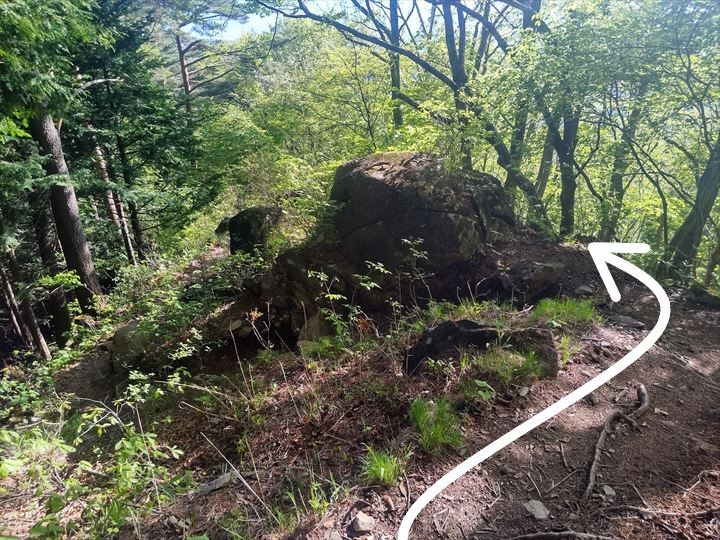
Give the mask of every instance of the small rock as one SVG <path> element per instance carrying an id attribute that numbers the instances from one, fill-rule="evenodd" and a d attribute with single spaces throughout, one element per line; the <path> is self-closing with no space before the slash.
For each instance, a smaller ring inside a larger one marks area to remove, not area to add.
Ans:
<path id="1" fill-rule="evenodd" d="M 593 295 L 595 291 L 594 290 L 593 288 L 587 285 L 581 285 L 574 291 L 576 295 L 581 296 L 589 296 Z"/>
<path id="2" fill-rule="evenodd" d="M 201 495 L 206 495 L 223 487 L 229 483 L 236 481 L 237 476 L 234 470 L 226 473 L 215 479 L 203 484 L 198 485 L 196 492 Z"/>
<path id="3" fill-rule="evenodd" d="M 603 341 L 600 343 L 601 347 L 602 347 L 606 348 L 611 346 L 611 343 L 608 341 Z"/>
<path id="4" fill-rule="evenodd" d="M 616 497 L 616 492 L 611 486 L 605 485 L 602 488 L 605 495 L 612 498 Z"/>
<path id="5" fill-rule="evenodd" d="M 549 518 L 550 512 L 541 501 L 537 500 L 531 500 L 523 504 L 525 509 L 537 519 L 542 520 Z"/>
<path id="6" fill-rule="evenodd" d="M 335 531 L 329 531 L 325 537 L 325 540 L 343 540 L 342 536 L 339 532 Z"/>
<path id="7" fill-rule="evenodd" d="M 530 388 L 526 386 L 522 386 L 518 391 L 518 395 L 521 397 L 524 397 L 528 395 L 530 391 Z"/>
<path id="8" fill-rule="evenodd" d="M 655 408 L 654 410 L 655 414 L 660 414 L 664 416 L 668 416 L 669 414 L 668 412 L 658 408 Z"/>
<path id="9" fill-rule="evenodd" d="M 356 515 L 352 522 L 352 527 L 355 532 L 360 533 L 364 533 L 371 532 L 375 526 L 375 519 L 361 511 L 359 511 Z"/>
<path id="10" fill-rule="evenodd" d="M 589 403 L 593 406 L 595 406 L 600 402 L 600 398 L 598 396 L 595 392 L 593 392 L 588 395 L 587 399 Z"/>
<path id="11" fill-rule="evenodd" d="M 608 322 L 617 326 L 628 328 L 644 329 L 647 326 L 642 322 L 627 316 L 623 315 L 611 315 L 607 318 Z"/>

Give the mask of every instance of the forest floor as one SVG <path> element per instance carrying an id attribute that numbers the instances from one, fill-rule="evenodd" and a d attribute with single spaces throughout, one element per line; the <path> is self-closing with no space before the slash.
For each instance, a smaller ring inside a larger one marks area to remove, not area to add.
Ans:
<path id="1" fill-rule="evenodd" d="M 605 322 L 584 327 L 575 336 L 576 350 L 556 379 L 536 381 L 526 386 L 511 386 L 490 404 L 462 403 L 464 448 L 432 458 L 413 446 L 414 431 L 408 420 L 408 406 L 416 396 L 433 397 L 454 392 L 458 382 L 457 369 L 424 369 L 409 378 L 401 373 L 403 343 L 396 347 L 373 346 L 312 365 L 306 357 L 288 352 L 248 363 L 258 352 L 254 347 L 220 349 L 203 362 L 205 374 L 228 394 L 245 394 L 244 409 L 238 411 L 231 398 L 215 400 L 213 408 L 187 394 L 167 411 L 174 421 L 158 432 L 159 439 L 183 449 L 184 456 L 172 466 L 178 471 L 190 470 L 201 487 L 180 497 L 125 530 L 124 538 L 193 538 L 205 533 L 208 538 L 304 538 L 322 540 L 393 538 L 407 507 L 437 479 L 464 459 L 594 376 L 632 350 L 648 330 L 620 328 Z M 670 291 L 672 313 L 668 329 L 652 350 L 611 382 L 491 458 L 448 488 L 420 514 L 410 538 L 467 539 L 553 538 L 720 539 L 720 313 L 692 303 L 679 291 Z M 507 263 L 523 259 L 564 263 L 563 289 L 569 293 L 582 284 L 599 284 L 596 269 L 584 247 L 556 246 L 527 237 L 493 247 Z M 617 274 L 623 297 L 614 307 L 600 302 L 600 314 L 624 314 L 654 327 L 658 312 L 657 300 L 643 286 Z M 394 486 L 367 485 L 360 475 L 367 446 L 406 452 L 405 472 Z M 637 407 L 636 391 L 641 384 L 647 389 L 650 405 L 636 428 L 620 420 L 601 449 L 596 487 L 586 501 L 583 496 L 598 437 L 606 421 L 616 412 L 632 413 Z M 103 379 L 106 367 L 79 365 L 63 374 L 60 390 L 98 394 L 98 385 L 86 383 Z M 20 534 L 38 518 L 15 504 L 9 518 L 16 526 L 5 533 Z M 375 519 L 371 533 L 354 533 L 351 523 L 359 510 Z M 541 502 L 548 515 L 539 520 L 524 505 L 532 500 Z M 232 482 L 212 484 L 213 479 L 240 476 Z M 564 530 L 589 536 L 562 536 Z M 405 346 L 418 337 L 409 333 Z"/>

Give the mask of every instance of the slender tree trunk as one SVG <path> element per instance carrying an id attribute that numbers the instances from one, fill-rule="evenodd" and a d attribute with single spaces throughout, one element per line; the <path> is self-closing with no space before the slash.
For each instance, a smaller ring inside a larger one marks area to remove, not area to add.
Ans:
<path id="1" fill-rule="evenodd" d="M 554 149 L 552 143 L 552 136 L 548 128 L 545 140 L 539 168 L 535 183 L 535 188 L 539 197 L 543 196 L 547 186 L 550 176 L 552 170 Z"/>
<path id="2" fill-rule="evenodd" d="M 402 126 L 403 118 L 401 104 L 398 98 L 398 93 L 401 89 L 400 66 L 400 55 L 391 51 L 389 54 L 391 86 L 391 95 L 393 102 L 393 124 L 396 129 Z M 389 4 L 390 18 L 390 31 L 391 43 L 396 46 L 400 46 L 398 0 L 390 0 Z"/>
<path id="3" fill-rule="evenodd" d="M 720 263 L 720 229 L 718 229 L 717 239 L 715 246 L 708 259 L 706 270 L 703 282 L 706 287 L 711 285 L 715 270 Z"/>
<path id="4" fill-rule="evenodd" d="M 77 273 L 85 287 L 75 291 L 84 311 L 91 311 L 93 295 L 101 293 L 101 287 L 95 269 L 93 260 L 82 225 L 76 195 L 73 187 L 54 184 L 50 189 L 51 206 L 59 238 L 68 268 Z M 44 154 L 50 157 L 46 169 L 48 174 L 69 176 L 62 149 L 60 137 L 51 117 L 45 115 L 30 121 L 30 132 Z"/>
<path id="5" fill-rule="evenodd" d="M 30 346 L 33 342 L 31 333 L 25 322 L 22 312 L 17 302 L 11 281 L 2 263 L 0 263 L 0 284 L 2 287 L 4 299 L 14 320 L 14 324 L 18 330 L 18 335 L 24 346 Z"/>
<path id="6" fill-rule="evenodd" d="M 566 106 L 562 116 L 563 128 L 562 134 L 560 133 L 558 120 L 550 114 L 546 113 L 546 122 L 551 133 L 553 146 L 558 157 L 561 180 L 561 190 L 560 199 L 561 209 L 560 236 L 568 236 L 573 234 L 575 230 L 575 198 L 577 187 L 577 175 L 575 169 L 575 149 L 577 145 L 577 136 L 579 125 L 579 111 L 574 111 Z"/>
<path id="7" fill-rule="evenodd" d="M 35 189 L 30 193 L 29 200 L 33 218 L 35 236 L 42 264 L 44 268 L 52 277 L 63 271 L 60 262 L 60 254 L 58 248 L 58 243 L 47 202 L 46 196 Z M 50 313 L 55 341 L 60 348 L 64 347 L 67 341 L 66 334 L 71 328 L 72 322 L 67 303 L 65 293 L 62 288 L 58 287 L 50 292 L 48 299 L 48 312 Z"/>
<path id="8" fill-rule="evenodd" d="M 129 262 L 135 266 L 137 263 L 125 220 L 122 205 L 118 197 L 111 189 L 111 183 L 106 160 L 103 152 L 100 146 L 96 144 L 94 150 L 95 157 L 94 158 L 97 174 L 107 187 L 104 198 L 108 218 L 117 229 L 122 239 L 125 252 Z"/>
<path id="9" fill-rule="evenodd" d="M 661 277 L 683 278 L 693 266 L 702 237 L 703 230 L 720 190 L 720 135 L 711 152 L 705 170 L 698 180 L 695 200 L 689 213 L 680 227 L 675 233 L 669 243 L 669 264 L 661 272 Z"/>
<path id="10" fill-rule="evenodd" d="M 137 265 L 137 261 L 132 244 L 130 233 L 128 227 L 122 202 L 122 200 L 116 192 L 114 198 L 116 208 L 116 212 L 118 216 L 119 226 L 125 249 L 129 262 L 133 265 Z"/>
<path id="11" fill-rule="evenodd" d="M 133 200 L 127 202 L 130 217 L 130 221 L 137 252 L 137 258 L 141 261 L 146 260 L 146 247 L 144 239 L 144 235 L 139 217 L 137 205 Z M 116 135 L 116 140 L 120 161 L 123 180 L 127 188 L 132 188 L 134 182 L 131 165 L 128 157 L 124 140 L 120 135 Z"/>
<path id="12" fill-rule="evenodd" d="M 187 49 L 183 48 L 182 41 L 180 34 L 176 32 L 175 36 L 181 75 L 182 79 L 182 84 L 185 96 L 185 108 L 188 113 L 192 113 L 192 106 L 190 98 L 191 88 L 190 78 L 186 60 Z"/>
<path id="13" fill-rule="evenodd" d="M 7 312 L 7 316 L 12 326 L 18 342 L 24 345 L 27 345 L 23 331 L 20 325 L 20 321 L 17 319 L 15 309 L 14 311 L 9 298 L 8 298 L 4 281 L 0 277 L 0 300 L 5 307 Z"/>
<path id="14" fill-rule="evenodd" d="M 26 295 L 22 295 L 19 306 L 23 322 L 29 332 L 31 341 L 33 348 L 39 355 L 43 359 L 48 360 L 51 358 L 51 354 L 41 330 L 34 312 L 31 299 Z M 0 272 L 3 272 L 3 279 L 10 283 L 10 279 L 17 285 L 23 282 L 22 272 L 15 255 L 14 250 L 10 250 L 6 255 L 10 273 L 9 277 L 0 264 Z"/>
<path id="15" fill-rule="evenodd" d="M 460 141 L 461 165 L 464 170 L 472 170 L 472 146 L 467 132 L 469 121 L 468 115 L 469 109 L 467 99 L 468 90 L 466 87 L 468 80 L 465 64 L 465 21 L 461 10 L 456 7 L 458 38 L 456 43 L 455 34 L 455 24 L 453 18 L 453 4 L 448 0 L 442 0 L 442 11 L 444 20 L 446 48 L 451 69 L 452 80 L 456 87 L 454 91 L 454 99 L 460 130 Z"/>
<path id="16" fill-rule="evenodd" d="M 633 139 L 641 116 L 640 108 L 634 108 L 631 112 L 622 135 L 613 152 L 613 166 L 610 179 L 608 195 L 601 213 L 601 225 L 598 237 L 600 241 L 608 242 L 615 240 L 625 193 L 625 174 L 632 160 L 629 149 L 629 145 Z"/>

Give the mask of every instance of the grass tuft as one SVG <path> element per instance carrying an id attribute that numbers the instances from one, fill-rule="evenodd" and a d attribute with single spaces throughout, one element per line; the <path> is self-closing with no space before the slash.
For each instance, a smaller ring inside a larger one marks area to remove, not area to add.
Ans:
<path id="1" fill-rule="evenodd" d="M 379 483 L 388 486 L 392 486 L 396 484 L 402 471 L 402 464 L 400 459 L 396 456 L 388 452 L 376 450 L 368 446 L 368 451 L 363 464 L 363 477 L 370 483 Z"/>
<path id="2" fill-rule="evenodd" d="M 459 427 L 460 420 L 451 403 L 447 399 L 442 398 L 435 402 L 417 397 L 410 407 L 410 417 L 417 428 L 420 436 L 420 444 L 423 450 L 432 455 L 437 455 L 445 448 L 459 449 L 463 443 L 463 437 Z"/>
<path id="3" fill-rule="evenodd" d="M 534 309 L 532 317 L 535 320 L 543 320 L 554 326 L 559 326 L 572 325 L 582 323 L 596 322 L 599 318 L 591 300 L 584 299 L 566 298 L 555 299 L 547 298 L 541 300 Z"/>

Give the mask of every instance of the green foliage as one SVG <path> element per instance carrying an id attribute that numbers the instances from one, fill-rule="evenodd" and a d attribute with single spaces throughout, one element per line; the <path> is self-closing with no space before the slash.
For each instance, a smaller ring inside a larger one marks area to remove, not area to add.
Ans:
<path id="1" fill-rule="evenodd" d="M 596 322 L 598 321 L 598 316 L 591 300 L 583 299 L 578 299 L 566 297 L 558 299 L 546 298 L 539 301 L 533 312 L 533 319 L 543 321 L 552 326 L 560 327 L 562 326 Z"/>
<path id="2" fill-rule="evenodd" d="M 376 450 L 368 446 L 366 455 L 363 462 L 363 477 L 370 483 L 377 483 L 388 486 L 392 486 L 396 484 L 402 471 L 402 463 L 399 457 L 387 451 Z"/>
<path id="3" fill-rule="evenodd" d="M 435 456 L 446 448 L 459 449 L 463 444 L 463 438 L 460 428 L 460 420 L 451 403 L 445 398 L 440 398 L 435 402 L 418 397 L 410 406 L 410 418 L 419 432 L 419 440 L 421 448 L 428 453 Z"/>

